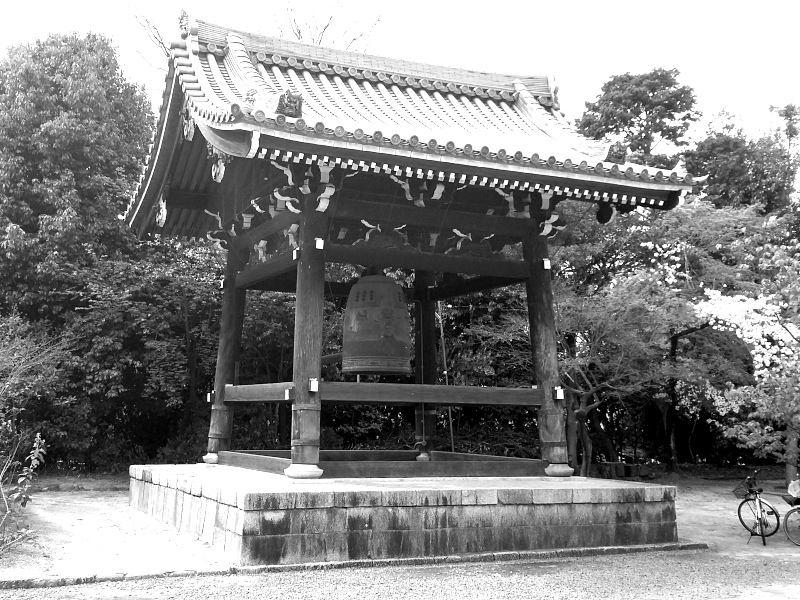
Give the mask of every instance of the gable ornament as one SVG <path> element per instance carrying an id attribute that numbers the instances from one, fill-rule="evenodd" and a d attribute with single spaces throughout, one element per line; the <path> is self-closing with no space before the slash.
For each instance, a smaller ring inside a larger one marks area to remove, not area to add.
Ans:
<path id="1" fill-rule="evenodd" d="M 626 159 L 627 151 L 627 146 L 621 142 L 618 141 L 611 144 L 608 150 L 606 161 L 618 164 L 624 164 Z"/>
<path id="2" fill-rule="evenodd" d="M 263 122 L 272 114 L 282 115 L 286 117 L 302 118 L 302 95 L 292 93 L 289 89 L 281 94 L 254 89 L 250 89 L 247 93 L 242 104 L 231 104 L 231 112 L 237 117 L 242 115 L 249 116 L 259 122 Z"/>

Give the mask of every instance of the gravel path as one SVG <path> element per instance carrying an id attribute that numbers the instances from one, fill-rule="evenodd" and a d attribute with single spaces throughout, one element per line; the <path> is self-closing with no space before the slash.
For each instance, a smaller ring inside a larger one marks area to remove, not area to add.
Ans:
<path id="1" fill-rule="evenodd" d="M 29 599 L 153 599 L 157 598 L 228 599 L 333 600 L 355 598 L 360 600 L 432 598 L 436 600 L 459 599 L 611 599 L 780 598 L 797 600 L 800 596 L 800 547 L 792 545 L 781 531 L 769 539 L 766 548 L 755 539 L 750 543 L 735 514 L 738 501 L 729 493 L 733 483 L 688 479 L 675 482 L 678 487 L 677 507 L 680 539 L 707 542 L 711 550 L 611 555 L 541 561 L 523 561 L 292 571 L 247 575 L 163 577 L 51 588 L 0 590 L 0 598 Z M 183 537 L 124 505 L 124 492 L 43 493 L 37 500 L 42 518 L 66 515 L 60 526 L 47 522 L 50 537 L 44 535 L 15 568 L 41 569 L 39 573 L 55 573 L 69 565 L 128 559 L 117 570 L 130 573 L 133 562 L 149 565 L 160 564 L 166 570 L 209 568 L 215 554 L 211 548 Z M 92 545 L 85 534 L 97 530 L 103 538 Z M 0 574 L 9 572 L 0 560 Z M 92 518 L 106 527 L 99 530 Z"/>
<path id="2" fill-rule="evenodd" d="M 576 598 L 654 599 L 741 598 L 800 598 L 800 583 L 782 583 L 793 578 L 797 582 L 798 561 L 757 558 L 746 560 L 700 551 L 598 557 L 542 562 L 479 563 L 398 568 L 394 567 L 275 573 L 253 576 L 215 576 L 168 578 L 44 589 L 10 590 L 0 596 L 21 599 L 162 599 L 223 600 L 274 599 L 309 600 L 368 599 L 405 600 L 424 597 L 446 600 L 480 599 L 529 600 L 539 598 L 572 600 Z"/>

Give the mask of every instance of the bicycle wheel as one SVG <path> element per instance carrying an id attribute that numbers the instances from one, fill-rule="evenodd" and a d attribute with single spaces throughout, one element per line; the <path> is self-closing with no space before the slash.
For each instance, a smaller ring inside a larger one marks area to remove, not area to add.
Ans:
<path id="1" fill-rule="evenodd" d="M 757 514 L 756 501 L 752 498 L 747 498 L 740 503 L 738 510 L 738 515 L 741 523 L 752 535 L 768 537 L 776 533 L 779 528 L 780 520 L 778 511 L 769 503 L 761 498 L 763 513 L 761 520 L 761 528 L 758 527 L 759 521 Z"/>
<path id="2" fill-rule="evenodd" d="M 786 513 L 784 517 L 784 530 L 789 540 L 800 547 L 800 507 L 795 507 Z"/>

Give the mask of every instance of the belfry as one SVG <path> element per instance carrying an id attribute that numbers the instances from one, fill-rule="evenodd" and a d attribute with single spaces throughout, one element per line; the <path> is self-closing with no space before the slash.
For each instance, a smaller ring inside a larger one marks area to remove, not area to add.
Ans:
<path id="1" fill-rule="evenodd" d="M 548 240 L 562 228 L 557 205 L 567 201 L 595 204 L 601 223 L 617 213 L 640 209 L 669 210 L 678 205 L 681 194 L 691 189 L 691 178 L 625 163 L 625 148 L 583 138 L 561 116 L 557 91 L 548 77 L 500 75 L 371 56 L 235 31 L 184 16 L 181 20 L 181 40 L 172 46 L 165 92 L 152 153 L 126 221 L 141 236 L 209 237 L 227 249 L 220 337 L 206 467 L 243 467 L 285 479 L 463 477 L 544 478 L 546 488 L 570 489 L 563 407 L 559 384 Z M 534 376 L 528 389 L 437 386 L 435 307 L 440 300 L 517 283 L 526 284 Z M 508 460 L 443 452 L 431 446 L 436 407 L 462 404 L 536 406 L 542 461 Z M 247 291 L 282 291 L 296 294 L 293 377 L 286 382 L 234 385 Z M 325 402 L 416 405 L 417 439 L 429 460 L 418 460 L 419 451 L 362 453 L 326 450 L 320 446 L 320 410 Z M 292 402 L 291 449 L 274 452 L 232 448 L 231 429 L 236 404 L 246 402 Z M 408 353 L 413 352 L 413 384 L 323 381 L 321 332 L 325 297 L 348 297 L 342 370 L 347 373 L 412 373 Z M 675 541 L 674 507 L 668 491 L 622 490 L 613 502 L 647 501 L 672 506 L 673 522 L 643 529 L 629 540 Z M 245 552 L 247 533 L 239 529 L 237 547 L 254 562 L 298 562 L 291 552 Z M 371 274 L 354 281 L 326 281 L 326 264 L 351 264 Z M 412 554 L 477 550 L 448 541 L 413 547 Z M 381 274 L 387 267 L 413 273 L 413 285 L 405 289 Z M 527 482 L 518 495 L 499 494 L 508 500 L 535 497 Z M 539 543 L 506 540 L 498 548 L 530 548 Z M 413 309 L 415 331 L 413 349 L 404 312 Z M 511 258 L 505 248 L 520 245 L 523 260 Z M 608 535 L 604 543 L 637 543 Z M 350 558 L 361 555 L 355 547 L 341 551 Z M 439 489 L 438 503 L 451 496 Z"/>

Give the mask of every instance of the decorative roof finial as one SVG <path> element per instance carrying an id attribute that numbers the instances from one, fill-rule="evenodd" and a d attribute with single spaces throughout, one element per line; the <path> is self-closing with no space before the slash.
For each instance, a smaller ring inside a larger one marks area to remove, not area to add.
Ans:
<path id="1" fill-rule="evenodd" d="M 186 39 L 189 34 L 189 17 L 186 11 L 182 10 L 179 20 L 179 24 L 181 31 L 181 38 Z"/>
<path id="2" fill-rule="evenodd" d="M 299 118 L 302 117 L 302 96 L 299 94 L 294 94 L 288 89 L 280 96 L 276 112 L 283 115 L 295 118 Z"/>
<path id="3" fill-rule="evenodd" d="M 620 164 L 624 164 L 626 159 L 627 151 L 627 146 L 621 142 L 617 141 L 610 145 L 606 159 L 605 161 Z"/>

